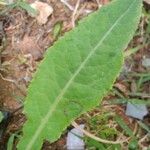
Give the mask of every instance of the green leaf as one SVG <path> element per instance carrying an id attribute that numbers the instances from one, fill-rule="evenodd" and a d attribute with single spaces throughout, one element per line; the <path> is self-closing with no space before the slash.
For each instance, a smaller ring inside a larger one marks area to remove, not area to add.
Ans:
<path id="1" fill-rule="evenodd" d="M 140 121 L 138 121 L 139 125 L 145 130 L 147 131 L 150 136 L 150 127 L 149 127 L 144 123 Z"/>
<path id="2" fill-rule="evenodd" d="M 116 121 L 125 132 L 126 134 L 132 137 L 133 136 L 134 136 L 132 131 L 126 124 L 123 119 L 118 116 L 116 116 L 115 119 Z"/>
<path id="3" fill-rule="evenodd" d="M 37 13 L 37 11 L 33 8 L 26 2 L 22 1 L 19 1 L 17 4 L 18 7 L 20 7 L 25 10 L 30 14 L 32 15 L 36 15 Z"/>
<path id="4" fill-rule="evenodd" d="M 120 70 L 123 63 L 123 54 L 122 50 L 126 48 L 128 43 L 131 39 L 137 27 L 140 18 L 141 10 L 141 0 L 116 0 L 104 7 L 81 21 L 77 27 L 56 42 L 47 52 L 44 59 L 40 65 L 38 70 L 35 75 L 29 88 L 25 104 L 25 111 L 28 120 L 23 129 L 24 135 L 18 147 L 21 150 L 35 150 L 39 149 L 44 139 L 48 139 L 51 143 L 57 140 L 69 124 L 76 118 L 85 112 L 90 110 L 99 104 L 102 99 L 108 92 L 111 88 Z"/>
<path id="5" fill-rule="evenodd" d="M 15 134 L 12 134 L 8 142 L 7 146 L 7 150 L 13 150 L 13 144 L 15 136 Z"/>
<path id="6" fill-rule="evenodd" d="M 3 117 L 3 115 L 1 111 L 0 112 L 0 123 L 2 121 Z"/>
<path id="7" fill-rule="evenodd" d="M 53 29 L 53 35 L 55 39 L 58 37 L 61 31 L 62 27 L 62 22 L 57 22 L 59 23 L 56 23 Z"/>
<path id="8" fill-rule="evenodd" d="M 134 137 L 129 143 L 128 147 L 129 149 L 130 150 L 137 150 L 138 148 L 138 142 Z"/>
<path id="9" fill-rule="evenodd" d="M 86 138 L 85 140 L 87 148 L 91 150 L 92 149 L 93 150 L 98 149 L 102 150 L 106 150 L 106 149 L 103 144 L 95 140 L 90 138 Z"/>

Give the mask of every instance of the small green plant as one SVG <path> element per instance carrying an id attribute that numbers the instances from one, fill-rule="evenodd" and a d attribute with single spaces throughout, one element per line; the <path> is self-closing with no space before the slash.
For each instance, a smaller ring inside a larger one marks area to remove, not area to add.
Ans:
<path id="1" fill-rule="evenodd" d="M 92 133 L 98 137 L 102 138 L 103 139 L 108 139 L 112 141 L 114 141 L 114 140 L 119 133 L 115 128 L 110 128 L 108 121 L 109 122 L 113 117 L 114 119 L 115 113 L 109 112 L 107 111 L 109 110 L 102 107 L 101 107 L 99 108 L 100 112 L 97 113 L 93 116 L 88 116 L 86 119 L 86 128 Z M 96 149 L 104 150 L 109 149 L 110 145 L 111 146 L 111 150 L 116 150 L 118 147 L 118 150 L 122 149 L 120 144 L 112 144 L 100 143 L 100 142 L 88 137 L 85 137 L 85 142 L 88 150 L 98 150 Z"/>
<path id="2" fill-rule="evenodd" d="M 17 8 L 15 7 L 20 8 L 21 8 L 26 11 L 30 14 L 34 15 L 38 12 L 33 8 L 24 0 L 17 0 L 14 2 L 10 4 L 3 0 L 1 2 L 0 0 L 0 5 L 2 5 L 6 6 L 4 10 L 4 7 L 1 13 L 0 11 L 0 14 L 2 14 L 6 12 L 10 9 Z"/>
<path id="3" fill-rule="evenodd" d="M 58 40 L 47 52 L 44 59 L 40 65 L 30 85 L 24 108 L 25 113 L 27 116 L 27 121 L 23 129 L 23 137 L 18 146 L 18 150 L 39 150 L 44 139 L 47 139 L 51 142 L 56 141 L 71 122 L 82 114 L 92 109 L 99 104 L 102 99 L 108 92 L 111 88 L 122 66 L 124 57 L 123 52 L 129 42 L 132 38 L 135 31 L 138 25 L 141 13 L 141 8 L 142 0 L 114 0 L 114 1 L 82 20 L 77 27 Z"/>
<path id="4" fill-rule="evenodd" d="M 2 121 L 3 117 L 3 115 L 1 111 L 0 112 L 0 123 Z"/>
<path id="5" fill-rule="evenodd" d="M 16 6 L 14 7 L 19 7 L 23 9 L 29 13 L 30 14 L 36 14 L 37 13 L 35 9 L 30 6 L 26 1 L 22 0 L 18 0 L 14 5 Z"/>

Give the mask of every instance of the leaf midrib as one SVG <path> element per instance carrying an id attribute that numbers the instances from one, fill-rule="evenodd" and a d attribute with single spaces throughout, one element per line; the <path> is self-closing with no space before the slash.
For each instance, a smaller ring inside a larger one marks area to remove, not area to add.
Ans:
<path id="1" fill-rule="evenodd" d="M 132 6 L 135 2 L 137 0 L 134 0 L 128 8 L 115 22 L 112 26 L 106 33 L 103 37 L 88 55 L 85 59 L 77 69 L 73 76 L 70 79 L 66 84 L 54 101 L 53 105 L 51 105 L 51 108 L 42 120 L 42 123 L 41 123 L 36 131 L 33 136 L 26 148 L 26 150 L 31 150 L 32 147 L 38 137 L 46 125 L 46 124 L 51 116 L 55 110 L 60 101 L 63 97 L 66 92 L 76 77 L 80 72 L 85 65 L 91 57 L 95 52 L 100 45 L 101 47 L 101 45 L 103 42 L 111 32 L 116 26 L 121 19 L 126 15 Z"/>

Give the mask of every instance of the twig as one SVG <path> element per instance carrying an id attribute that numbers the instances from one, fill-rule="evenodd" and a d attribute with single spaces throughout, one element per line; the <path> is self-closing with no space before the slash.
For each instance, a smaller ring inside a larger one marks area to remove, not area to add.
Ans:
<path id="1" fill-rule="evenodd" d="M 13 83 L 18 89 L 19 91 L 20 89 L 20 92 L 24 95 L 22 96 L 26 96 L 26 94 L 18 85 L 15 81 L 15 80 L 10 79 L 6 78 L 5 79 L 1 73 L 0 74 L 0 78 L 1 76 L 2 80 Z"/>
<path id="2" fill-rule="evenodd" d="M 95 0 L 98 6 L 99 9 L 101 6 L 102 6 L 99 1 L 100 0 Z"/>
<path id="3" fill-rule="evenodd" d="M 133 97 L 137 96 L 135 97 L 146 98 L 150 98 L 150 94 L 137 93 L 128 93 L 129 96 L 135 96 Z"/>
<path id="4" fill-rule="evenodd" d="M 145 135 L 144 136 L 144 137 L 137 142 L 139 143 L 137 144 L 142 145 L 142 142 L 146 140 L 148 136 L 148 134 L 147 134 Z"/>
<path id="5" fill-rule="evenodd" d="M 5 81 L 6 81 L 10 82 L 15 83 L 15 81 L 11 79 L 4 78 L 0 72 L 0 77 Z"/>
<path id="6" fill-rule="evenodd" d="M 74 9 L 66 0 L 60 0 L 63 4 L 67 6 L 72 12 Z"/>
<path id="7" fill-rule="evenodd" d="M 76 18 L 75 17 L 77 13 L 78 7 L 79 9 L 80 1 L 81 0 L 77 0 L 77 2 L 74 10 L 72 16 L 72 25 L 73 29 L 75 26 L 75 22 Z"/>
<path id="8" fill-rule="evenodd" d="M 100 138 L 96 136 L 81 128 L 80 127 L 76 122 L 72 122 L 72 126 L 73 126 L 83 132 L 86 136 L 91 138 L 99 142 L 107 144 L 119 144 L 127 141 L 128 140 L 120 141 L 110 141 L 103 139 Z"/>
<path id="9" fill-rule="evenodd" d="M 137 131 L 138 127 L 138 123 L 136 121 L 135 126 L 133 131 L 133 135 L 135 135 Z"/>

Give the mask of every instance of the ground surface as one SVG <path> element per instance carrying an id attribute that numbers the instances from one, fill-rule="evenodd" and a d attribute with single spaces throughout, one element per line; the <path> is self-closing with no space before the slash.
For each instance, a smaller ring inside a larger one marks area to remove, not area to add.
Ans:
<path id="1" fill-rule="evenodd" d="M 54 10 L 52 14 L 48 19 L 47 23 L 43 25 L 39 25 L 34 17 L 29 16 L 27 12 L 19 8 L 10 9 L 1 14 L 0 19 L 0 74 L 0 110 L 4 112 L 5 117 L 0 125 L 0 150 L 5 149 L 10 137 L 15 133 L 14 143 L 14 149 L 19 138 L 18 137 L 21 128 L 26 119 L 22 113 L 22 108 L 27 89 L 28 86 L 37 67 L 37 66 L 42 59 L 45 51 L 49 47 L 61 36 L 66 32 L 72 29 L 77 23 L 77 21 L 86 16 L 100 7 L 100 5 L 104 5 L 110 1 L 106 0 L 102 0 L 98 1 L 94 0 L 81 0 L 79 4 L 77 0 L 69 0 L 70 7 L 59 0 L 42 0 L 53 7 Z M 77 120 L 78 123 L 84 123 L 88 131 L 99 137 L 114 141 L 117 139 L 125 140 L 127 141 L 121 144 L 121 149 L 128 149 L 131 139 L 130 135 L 126 134 L 125 129 L 121 128 L 119 124 L 114 119 L 114 114 L 118 114 L 122 118 L 124 122 L 133 132 L 137 139 L 137 146 L 135 149 L 143 150 L 148 148 L 150 144 L 150 129 L 149 132 L 143 129 L 137 119 L 131 118 L 125 115 L 125 106 L 120 99 L 124 99 L 128 100 L 135 99 L 140 99 L 144 101 L 150 100 L 150 68 L 143 66 L 142 63 L 145 58 L 150 58 L 150 34 L 147 30 L 149 16 L 148 11 L 150 8 L 148 4 L 144 5 L 146 11 L 141 20 L 141 22 L 134 38 L 129 45 L 128 50 L 132 48 L 137 48 L 137 52 L 127 57 L 126 62 L 121 73 L 108 97 L 104 98 L 103 104 L 91 112 L 87 113 Z M 48 150 L 61 149 L 65 149 L 66 136 L 67 130 L 58 142 L 51 144 L 46 141 L 42 148 Z M 99 143 L 92 142 L 85 138 L 87 149 L 98 149 Z M 150 126 L 150 112 L 143 120 L 144 125 Z M 112 145 L 102 144 L 106 149 L 115 149 Z M 56 26 L 59 26 L 59 31 L 55 35 L 55 30 Z M 120 100 L 118 104 L 114 103 L 115 99 Z M 29 0 L 29 4 L 35 0 Z M 5 10 L 7 8 L 0 8 L 1 10 Z M 112 128 L 113 129 L 108 131 L 108 128 Z"/>

